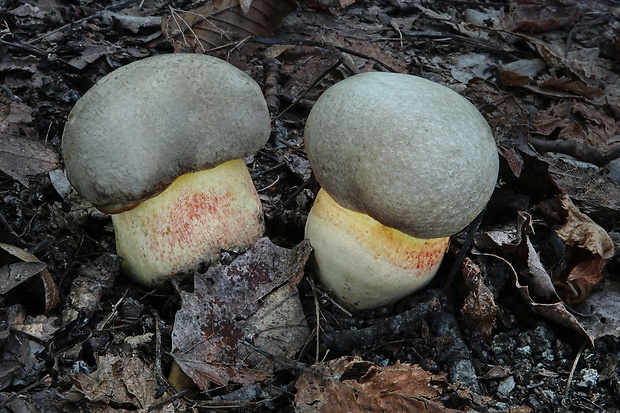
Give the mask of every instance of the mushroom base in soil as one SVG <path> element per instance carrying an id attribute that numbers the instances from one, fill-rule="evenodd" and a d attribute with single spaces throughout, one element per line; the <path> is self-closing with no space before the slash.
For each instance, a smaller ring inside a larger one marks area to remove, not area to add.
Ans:
<path id="1" fill-rule="evenodd" d="M 419 239 L 383 225 L 367 215 L 344 208 L 335 202 L 324 190 L 320 190 L 309 214 L 306 226 L 306 237 L 313 247 L 312 265 L 318 274 L 324 287 L 340 302 L 352 309 L 361 310 L 390 304 L 424 287 L 435 275 L 441 263 L 449 242 L 449 237 L 430 239 Z"/>
<path id="2" fill-rule="evenodd" d="M 306 235 L 313 249 L 314 273 L 341 304 L 352 309 L 368 309 L 393 302 L 423 287 L 437 272 L 451 236 L 462 230 L 481 212 L 493 192 L 498 175 L 499 161 L 496 144 L 486 120 L 473 104 L 449 88 L 419 77 L 404 74 L 375 72 L 355 75 L 336 84 L 325 91 L 312 108 L 305 126 L 304 139 L 309 161 L 321 188 L 307 222 Z"/>
<path id="3" fill-rule="evenodd" d="M 242 160 L 232 160 L 212 169 L 186 174 L 178 178 L 164 191 L 155 197 L 147 200 L 132 209 L 112 216 L 115 231 L 117 252 L 121 258 L 124 269 L 133 279 L 144 285 L 160 285 L 171 275 L 198 267 L 203 262 L 211 262 L 218 258 L 222 250 L 236 251 L 246 249 L 262 236 L 264 230 L 262 205 L 245 164 Z"/>

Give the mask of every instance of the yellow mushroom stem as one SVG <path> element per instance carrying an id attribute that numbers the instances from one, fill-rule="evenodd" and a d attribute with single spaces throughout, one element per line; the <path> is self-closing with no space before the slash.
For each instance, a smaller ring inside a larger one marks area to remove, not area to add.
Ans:
<path id="1" fill-rule="evenodd" d="M 211 169 L 183 175 L 175 180 L 168 188 L 158 195 L 141 203 L 133 209 L 112 216 L 116 236 L 117 252 L 122 259 L 123 268 L 136 281 L 148 286 L 160 284 L 169 276 L 188 269 L 196 268 L 203 262 L 210 262 L 218 258 L 222 250 L 241 250 L 250 247 L 263 233 L 264 227 L 261 203 L 248 171 L 242 160 L 233 160 Z"/>
<path id="2" fill-rule="evenodd" d="M 327 192 L 321 189 L 309 214 L 306 226 L 306 236 L 313 248 L 312 265 L 316 274 L 321 282 L 331 293 L 335 299 L 346 307 L 357 310 L 374 308 L 394 302 L 424 287 L 435 276 L 449 243 L 449 237 L 430 239 L 419 239 L 384 225 L 365 214 L 353 211 L 343 207 L 336 203 Z"/>

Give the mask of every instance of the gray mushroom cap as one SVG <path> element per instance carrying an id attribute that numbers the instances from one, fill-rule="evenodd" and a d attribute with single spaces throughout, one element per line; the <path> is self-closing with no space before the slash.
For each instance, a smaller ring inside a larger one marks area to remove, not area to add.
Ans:
<path id="1" fill-rule="evenodd" d="M 469 101 L 450 89 L 425 79 L 409 75 L 389 73 L 365 73 L 353 76 L 332 86 L 318 99 L 307 120 L 305 132 L 305 144 L 309 160 L 321 186 L 342 206 L 369 215 L 383 224 L 418 238 L 435 238 L 454 235 L 465 227 L 481 212 L 493 192 L 497 178 L 499 163 L 496 145 L 488 124 L 480 113 Z"/>
<path id="2" fill-rule="evenodd" d="M 226 62 L 210 56 L 195 54 L 169 54 L 151 57 L 123 66 L 104 77 L 77 102 L 68 117 L 63 136 L 62 148 L 67 174 L 72 184 L 81 195 L 105 212 L 119 212 L 131 205 L 154 196 L 165 189 L 175 178 L 186 173 L 212 168 L 227 161 L 255 153 L 267 142 L 270 131 L 270 117 L 261 89 L 248 75 Z"/>

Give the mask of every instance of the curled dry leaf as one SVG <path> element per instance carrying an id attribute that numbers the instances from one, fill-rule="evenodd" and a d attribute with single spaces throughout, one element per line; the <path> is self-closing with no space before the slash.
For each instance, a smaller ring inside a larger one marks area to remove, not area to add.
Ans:
<path id="1" fill-rule="evenodd" d="M 154 371 L 143 361 L 138 356 L 126 355 L 121 356 L 111 355 L 95 355 L 97 368 L 93 373 L 87 374 L 79 372 L 73 374 L 71 378 L 73 386 L 70 391 L 74 399 L 81 397 L 87 400 L 84 407 L 88 407 L 88 411 L 119 411 L 115 408 L 122 406 L 129 411 L 147 412 L 150 405 L 156 402 L 156 395 L 157 383 Z M 106 406 L 109 410 L 101 407 Z"/>
<path id="2" fill-rule="evenodd" d="M 495 324 L 497 316 L 499 310 L 496 304 L 492 293 L 489 288 L 485 285 L 483 276 L 480 267 L 470 259 L 466 257 L 461 266 L 465 279 L 465 287 L 467 295 L 461 308 L 461 312 L 467 324 L 476 329 L 487 339 L 492 339 L 492 330 Z"/>
<path id="3" fill-rule="evenodd" d="M 53 151 L 38 141 L 22 136 L 23 132 L 29 132 L 30 128 L 26 125 L 32 121 L 31 108 L 23 103 L 13 101 L 0 94 L 0 172 L 6 174 L 26 187 L 29 185 L 27 176 L 51 171 L 58 165 L 58 155 Z"/>
<path id="4" fill-rule="evenodd" d="M 183 371 L 202 389 L 207 389 L 214 383 L 225 385 L 231 382 L 245 384 L 250 384 L 267 378 L 278 368 L 277 361 L 294 356 L 307 339 L 309 332 L 295 285 L 301 280 L 310 249 L 306 242 L 291 250 L 275 246 L 266 237 L 257 242 L 253 248 L 226 266 L 219 264 L 210 267 L 206 274 L 196 274 L 194 281 L 195 292 L 182 294 L 182 308 L 177 312 L 172 337 L 172 355 Z M 274 357 L 266 357 L 262 354 L 269 354 Z"/>
<path id="5" fill-rule="evenodd" d="M 163 16 L 161 26 L 163 34 L 177 51 L 191 51 L 201 53 L 251 37 L 266 37 L 271 35 L 274 30 L 285 16 L 297 7 L 297 3 L 293 0 L 215 0 L 205 5 L 186 12 L 173 10 L 170 15 Z"/>
<path id="6" fill-rule="evenodd" d="M 337 413 L 366 411 L 371 412 L 457 412 L 445 407 L 442 400 L 444 394 L 454 389 L 444 376 L 432 374 L 415 365 L 397 363 L 396 365 L 388 367 L 380 367 L 358 357 L 343 357 L 326 363 L 320 363 L 303 372 L 296 383 L 297 392 L 295 398 L 296 411 L 302 413 Z"/>
<path id="7" fill-rule="evenodd" d="M 562 195 L 539 206 L 552 219 L 561 219 L 564 225 L 556 232 L 565 245 L 565 268 L 561 274 L 561 278 L 553 280 L 543 265 L 533 244 L 526 234 L 530 218 L 528 214 L 520 213 L 520 218 L 514 227 L 477 234 L 475 241 L 480 250 L 492 251 L 496 254 L 487 254 L 506 263 L 515 280 L 515 286 L 523 298 L 534 311 L 564 326 L 572 329 L 588 337 L 592 342 L 599 337 L 611 334 L 616 335 L 620 334 L 620 320 L 602 315 L 604 311 L 590 303 L 598 311 L 587 317 L 578 315 L 567 308 L 567 303 L 574 301 L 565 296 L 565 290 L 580 291 L 585 297 L 600 279 L 602 267 L 613 252 L 613 244 L 605 231 L 578 210 L 566 195 Z M 528 271 L 519 271 L 525 264 Z M 561 301 L 559 292 L 566 301 Z"/>
<path id="8" fill-rule="evenodd" d="M 44 293 L 45 313 L 49 312 L 58 304 L 59 298 L 59 293 L 57 285 L 47 268 L 46 264 L 41 262 L 33 255 L 27 251 L 9 244 L 0 243 L 0 251 L 4 252 L 0 256 L 0 286 L 0 294 L 4 294 L 14 288 L 36 275 L 40 275 L 44 288 Z"/>
<path id="9" fill-rule="evenodd" d="M 523 212 L 519 212 L 517 222 L 506 227 L 477 234 L 475 240 L 477 246 L 484 250 L 489 250 L 516 260 L 519 266 L 524 266 L 524 270 L 520 272 L 521 277 L 527 288 L 529 294 L 538 302 L 559 302 L 551 277 L 544 266 L 528 235 L 533 232 L 530 214 Z"/>
<path id="10" fill-rule="evenodd" d="M 563 226 L 556 231 L 558 235 L 563 241 L 566 247 L 565 256 L 566 268 L 555 281 L 556 288 L 561 298 L 569 304 L 579 303 L 587 297 L 592 289 L 603 278 L 602 271 L 607 261 L 614 254 L 614 246 L 611 238 L 606 231 L 587 216 L 579 211 L 567 195 L 563 195 L 547 202 L 544 209 L 562 217 L 564 221 Z"/>

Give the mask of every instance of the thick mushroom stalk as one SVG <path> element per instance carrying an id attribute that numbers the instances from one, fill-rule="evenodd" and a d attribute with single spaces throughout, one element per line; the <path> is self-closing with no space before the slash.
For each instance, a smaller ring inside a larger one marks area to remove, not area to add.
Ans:
<path id="1" fill-rule="evenodd" d="M 496 146 L 488 124 L 472 104 L 452 90 L 419 77 L 390 73 L 366 73 L 351 77 L 329 88 L 319 99 L 311 111 L 306 124 L 305 141 L 309 161 L 322 188 L 310 212 L 306 226 L 306 236 L 314 250 L 312 261 L 316 276 L 340 303 L 352 309 L 366 309 L 392 303 L 426 285 L 436 273 L 447 247 L 449 238 L 467 226 L 484 208 L 495 186 L 499 164 Z"/>
<path id="2" fill-rule="evenodd" d="M 305 236 L 311 241 L 313 249 L 312 264 L 323 284 L 337 300 L 355 309 L 372 308 L 391 303 L 406 296 L 425 285 L 434 277 L 441 262 L 449 242 L 448 237 L 425 240 L 412 237 L 400 231 L 383 225 L 367 215 L 344 208 L 336 203 L 324 190 L 320 190 L 308 217 Z"/>
<path id="3" fill-rule="evenodd" d="M 69 116 L 64 131 L 62 149 L 68 177 L 78 192 L 102 211 L 112 214 L 118 252 L 127 273 L 142 284 L 156 286 L 175 274 L 196 269 L 201 263 L 216 260 L 222 250 L 240 250 L 249 247 L 262 235 L 264 228 L 261 202 L 242 159 L 257 152 L 267 141 L 270 131 L 270 117 L 260 87 L 246 74 L 220 59 L 198 54 L 171 54 L 147 58 L 120 68 L 105 76 L 78 101 Z"/>
<path id="4" fill-rule="evenodd" d="M 263 233 L 262 205 L 243 160 L 233 160 L 211 169 L 183 175 L 174 181 L 165 191 L 127 211 L 112 215 L 118 255 L 123 258 L 124 269 L 137 281 L 145 285 L 153 285 L 153 275 L 167 276 L 195 268 L 202 262 L 210 262 L 218 258 L 222 250 L 237 250 L 249 248 Z"/>

